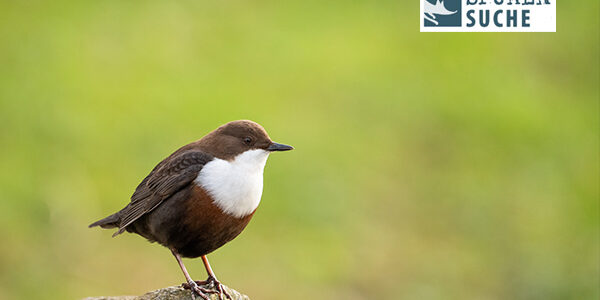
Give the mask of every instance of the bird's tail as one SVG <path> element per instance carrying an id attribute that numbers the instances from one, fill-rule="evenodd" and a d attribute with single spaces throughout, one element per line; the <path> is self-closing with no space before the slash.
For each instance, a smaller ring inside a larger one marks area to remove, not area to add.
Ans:
<path id="1" fill-rule="evenodd" d="M 116 213 L 97 221 L 93 223 L 88 226 L 90 228 L 94 227 L 99 226 L 106 229 L 119 227 L 120 219 L 118 213 Z"/>

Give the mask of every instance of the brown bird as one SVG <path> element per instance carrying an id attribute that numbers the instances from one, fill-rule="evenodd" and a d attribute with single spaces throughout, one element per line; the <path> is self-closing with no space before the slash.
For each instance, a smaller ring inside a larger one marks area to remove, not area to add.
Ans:
<path id="1" fill-rule="evenodd" d="M 263 185 L 263 171 L 270 152 L 293 150 L 291 146 L 276 143 L 272 141 L 262 126 L 252 121 L 242 120 L 227 123 L 198 140 L 182 147 L 163 160 L 143 179 L 134 192 L 128 205 L 118 212 L 92 224 L 88 227 L 119 228 L 113 237 L 126 231 L 138 234 L 152 242 L 156 242 L 170 249 L 177 261 L 187 281 L 183 285 L 204 299 L 209 299 L 206 293 L 218 293 L 221 300 L 222 295 L 231 298 L 225 291 L 213 272 L 207 259 L 206 255 L 219 248 L 239 235 L 249 222 L 258 207 L 261 198 Z M 201 257 L 208 275 L 207 281 L 193 281 L 180 258 L 192 258 Z M 212 284 L 215 290 L 206 289 L 199 285 Z"/>

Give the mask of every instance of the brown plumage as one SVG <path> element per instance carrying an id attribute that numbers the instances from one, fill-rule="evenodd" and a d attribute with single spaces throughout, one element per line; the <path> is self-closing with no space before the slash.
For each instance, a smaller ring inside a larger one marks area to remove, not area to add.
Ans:
<path id="1" fill-rule="evenodd" d="M 159 163 L 142 181 L 135 190 L 128 205 L 118 212 L 94 223 L 90 227 L 99 226 L 103 228 L 118 228 L 113 237 L 125 231 L 138 234 L 153 242 L 157 242 L 172 250 L 186 277 L 188 287 L 203 298 L 208 299 L 205 294 L 211 292 L 198 286 L 190 277 L 181 261 L 181 257 L 202 257 L 210 279 L 221 296 L 223 292 L 221 285 L 216 279 L 205 256 L 235 238 L 246 226 L 254 214 L 255 206 L 250 212 L 241 208 L 256 194 L 253 178 L 246 182 L 235 173 L 236 168 L 243 170 L 254 167 L 254 159 L 240 155 L 246 153 L 258 153 L 257 166 L 260 171 L 260 186 L 262 190 L 262 168 L 269 152 L 291 150 L 293 147 L 272 142 L 265 130 L 258 124 L 251 121 L 233 121 L 218 128 L 199 140 L 182 147 Z M 230 199 L 230 189 L 247 188 L 250 198 L 246 199 L 246 190 L 240 190 L 241 199 Z M 219 168 L 231 168 L 232 172 L 211 171 Z M 230 180 L 236 180 L 237 185 L 227 185 Z M 209 164 L 213 164 L 211 168 L 204 168 Z M 220 179 L 211 177 L 226 176 Z M 201 172 L 205 172 L 204 177 L 200 176 Z M 240 204 L 240 210 L 234 209 Z M 247 174 L 240 171 L 240 176 Z M 244 163 L 243 168 L 237 166 Z M 233 206 L 234 214 L 230 211 Z M 237 161 L 244 158 L 243 162 Z"/>

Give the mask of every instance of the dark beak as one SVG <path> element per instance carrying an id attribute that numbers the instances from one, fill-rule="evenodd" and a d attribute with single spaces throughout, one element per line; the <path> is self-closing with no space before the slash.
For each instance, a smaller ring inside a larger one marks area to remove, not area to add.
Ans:
<path id="1" fill-rule="evenodd" d="M 286 151 L 294 149 L 292 146 L 272 142 L 271 145 L 265 150 L 272 151 Z"/>

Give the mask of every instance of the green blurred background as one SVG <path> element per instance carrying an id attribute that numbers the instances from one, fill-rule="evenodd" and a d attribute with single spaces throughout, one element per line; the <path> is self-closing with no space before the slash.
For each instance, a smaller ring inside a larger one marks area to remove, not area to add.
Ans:
<path id="1" fill-rule="evenodd" d="M 168 250 L 130 234 L 111 239 L 112 232 L 86 228 L 88 224 L 123 207 L 139 181 L 167 154 L 232 119 L 251 119 L 263 124 L 274 140 L 295 145 L 296 151 L 272 155 L 266 168 L 263 201 L 254 219 L 240 237 L 208 257 L 221 281 L 256 299 L 595 299 L 600 298 L 599 165 L 599 2 L 562 1 L 558 5 L 558 33 L 508 34 L 419 34 L 419 1 L 108 1 L 0 1 L 0 299 L 77 299 L 85 296 L 135 294 L 183 282 L 182 274 Z M 197 280 L 206 278 L 200 259 L 185 261 Z"/>

